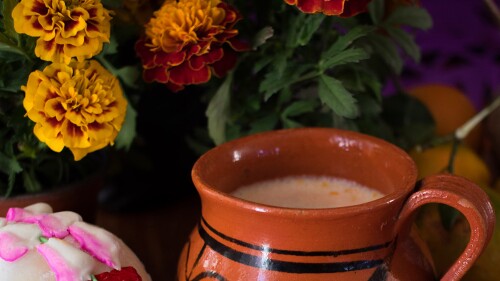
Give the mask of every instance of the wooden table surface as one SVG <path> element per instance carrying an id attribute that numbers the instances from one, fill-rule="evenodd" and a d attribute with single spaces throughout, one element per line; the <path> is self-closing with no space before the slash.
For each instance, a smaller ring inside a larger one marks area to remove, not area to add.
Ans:
<path id="1" fill-rule="evenodd" d="M 174 281 L 176 276 L 177 262 L 181 251 L 184 244 L 187 240 L 190 233 L 195 226 L 199 219 L 200 205 L 198 195 L 194 196 L 188 196 L 173 203 L 169 203 L 164 206 L 155 207 L 150 209 L 137 211 L 119 212 L 108 211 L 102 208 L 98 212 L 96 224 L 110 231 L 122 239 L 136 254 L 143 262 L 153 281 Z"/>

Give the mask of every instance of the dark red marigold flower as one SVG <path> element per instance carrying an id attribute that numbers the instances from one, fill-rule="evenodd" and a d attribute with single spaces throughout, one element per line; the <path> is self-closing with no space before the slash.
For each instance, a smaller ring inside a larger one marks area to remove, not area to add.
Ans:
<path id="1" fill-rule="evenodd" d="M 147 82 L 157 82 L 166 84 L 171 90 L 176 92 L 183 89 L 185 85 L 202 84 L 210 80 L 212 73 L 218 77 L 222 77 L 235 66 L 237 59 L 237 52 L 248 50 L 248 46 L 234 37 L 238 34 L 238 30 L 233 28 L 237 21 L 241 19 L 240 14 L 231 6 L 219 0 L 204 0 L 200 1 L 190 0 L 167 0 L 160 9 L 156 11 L 153 17 L 145 26 L 145 36 L 138 40 L 135 46 L 136 51 L 143 65 L 143 79 Z"/>
<path id="2" fill-rule="evenodd" d="M 358 14 L 366 11 L 368 3 L 372 0 L 283 0 L 288 4 L 297 6 L 299 10 L 305 13 L 322 13 L 329 16 L 350 17 L 354 16 Z"/>

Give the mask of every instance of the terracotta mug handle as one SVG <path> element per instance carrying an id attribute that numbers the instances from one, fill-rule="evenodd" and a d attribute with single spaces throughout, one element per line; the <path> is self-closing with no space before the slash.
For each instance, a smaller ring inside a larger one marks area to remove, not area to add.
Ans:
<path id="1" fill-rule="evenodd" d="M 482 189 L 472 182 L 462 177 L 449 174 L 440 174 L 426 177 L 419 182 L 420 188 L 415 192 L 411 194 L 401 211 L 396 229 L 399 235 L 408 235 L 417 209 L 422 206 L 429 203 L 440 203 L 448 205 L 456 209 L 464 215 L 468 222 L 471 230 L 470 239 L 464 251 L 441 278 L 442 281 L 456 281 L 461 279 L 472 266 L 484 249 L 492 236 L 495 224 L 495 215 L 494 210 L 488 196 Z"/>

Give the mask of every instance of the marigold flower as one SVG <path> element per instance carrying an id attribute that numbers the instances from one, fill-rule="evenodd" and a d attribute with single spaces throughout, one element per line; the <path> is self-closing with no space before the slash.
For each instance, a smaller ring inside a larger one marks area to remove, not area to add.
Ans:
<path id="1" fill-rule="evenodd" d="M 142 279 L 141 277 L 133 267 L 127 266 L 129 267 L 124 267 L 119 270 L 114 269 L 109 272 L 105 272 L 97 275 L 95 276 L 98 281 L 141 281 Z"/>
<path id="2" fill-rule="evenodd" d="M 322 13 L 331 16 L 350 17 L 366 11 L 368 3 L 372 0 L 283 0 L 288 4 L 297 6 L 302 12 L 307 13 Z"/>
<path id="3" fill-rule="evenodd" d="M 88 59 L 101 52 L 104 42 L 109 42 L 110 32 L 110 22 L 111 18 L 109 10 L 105 9 L 99 0 L 21 0 L 13 10 L 12 15 L 16 32 L 26 34 L 33 37 L 39 37 L 36 44 L 35 51 L 35 55 L 43 60 L 53 62 L 70 63 L 72 57 L 81 60 Z"/>
<path id="4" fill-rule="evenodd" d="M 26 86 L 22 86 L 25 96 L 23 103 L 27 115 L 35 124 L 34 133 L 39 140 L 47 144 L 53 151 L 60 152 L 65 147 L 69 148 L 73 154 L 76 161 L 80 160 L 89 153 L 113 144 L 116 137 L 125 119 L 127 104 L 118 80 L 95 60 L 80 62 L 74 61 L 70 64 L 53 63 L 41 71 L 37 70 L 30 74 Z"/>
<path id="5" fill-rule="evenodd" d="M 236 51 L 243 51 L 248 49 L 247 45 L 236 39 L 239 30 L 232 28 L 242 18 L 233 7 L 219 0 L 166 0 L 162 7 L 154 13 L 154 17 L 145 25 L 145 36 L 136 42 L 136 51 L 142 62 L 144 70 L 143 77 L 146 82 L 157 82 L 166 84 L 173 91 L 178 91 L 184 88 L 184 85 L 201 84 L 210 80 L 212 73 L 221 78 L 235 65 L 237 58 Z"/>

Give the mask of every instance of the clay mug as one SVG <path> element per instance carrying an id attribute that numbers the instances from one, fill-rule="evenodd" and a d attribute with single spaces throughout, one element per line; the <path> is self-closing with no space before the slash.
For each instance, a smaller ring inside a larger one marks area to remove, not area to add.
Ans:
<path id="1" fill-rule="evenodd" d="M 448 174 L 430 176 L 418 181 L 416 165 L 406 152 L 389 142 L 356 132 L 329 128 L 301 128 L 269 131 L 230 141 L 209 150 L 196 161 L 192 169 L 192 179 L 201 199 L 201 219 L 191 233 L 179 257 L 177 278 L 182 281 L 199 280 L 257 281 L 372 280 L 460 280 L 480 255 L 492 236 L 495 215 L 489 198 L 481 188 L 464 178 Z M 291 175 L 319 175 L 345 178 L 382 191 L 386 196 L 366 203 L 337 208 L 303 209 L 271 206 L 237 198 L 229 194 L 238 187 L 259 181 L 283 177 Z M 412 228 L 414 216 L 419 207 L 429 203 L 442 203 L 455 208 L 465 216 L 471 228 L 471 238 L 464 251 L 444 276 L 436 276 L 428 249 Z"/>

